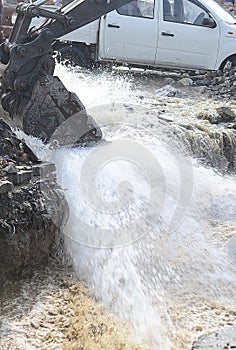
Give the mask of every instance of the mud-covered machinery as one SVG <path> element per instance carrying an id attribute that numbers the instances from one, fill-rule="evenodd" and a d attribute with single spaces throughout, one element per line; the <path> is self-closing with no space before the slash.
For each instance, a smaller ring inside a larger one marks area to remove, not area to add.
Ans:
<path id="1" fill-rule="evenodd" d="M 40 7 L 47 1 L 43 0 L 37 0 L 32 4 L 19 3 L 16 10 L 17 14 L 16 21 L 8 41 L 4 42 L 0 47 L 0 58 L 2 65 L 1 88 L 1 101 L 3 109 L 8 112 L 11 118 L 16 121 L 25 133 L 40 138 L 46 142 L 55 140 L 61 145 L 75 144 L 99 140 L 102 136 L 101 130 L 92 118 L 88 116 L 82 103 L 74 93 L 68 91 L 58 77 L 53 76 L 55 65 L 52 47 L 53 42 L 58 38 L 95 20 L 109 12 L 130 2 L 132 0 L 73 0 L 55 12 L 48 11 Z M 47 19 L 40 26 L 31 28 L 32 17 L 43 17 Z"/>

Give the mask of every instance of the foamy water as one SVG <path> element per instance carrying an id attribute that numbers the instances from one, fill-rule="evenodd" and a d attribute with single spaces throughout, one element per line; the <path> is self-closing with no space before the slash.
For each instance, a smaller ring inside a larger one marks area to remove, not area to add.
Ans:
<path id="1" fill-rule="evenodd" d="M 64 229 L 67 248 L 79 277 L 85 280 L 97 298 L 107 307 L 116 313 L 119 317 L 132 323 L 139 339 L 144 339 L 155 349 L 179 349 L 184 348 L 179 338 L 183 337 L 188 344 L 189 333 L 194 332 L 195 312 L 206 303 L 220 303 L 236 309 L 236 296 L 234 292 L 236 280 L 236 268 L 235 261 L 236 251 L 233 227 L 236 223 L 235 210 L 236 193 L 235 176 L 222 176 L 182 156 L 180 151 L 181 147 L 167 135 L 162 136 L 162 131 L 149 112 L 150 105 L 137 97 L 141 90 L 136 90 L 133 82 L 119 76 L 109 77 L 105 74 L 96 76 L 80 73 L 66 71 L 59 65 L 57 73 L 69 89 L 77 93 L 83 102 L 102 127 L 104 137 L 108 142 L 92 148 L 58 150 L 54 153 L 44 151 L 43 157 L 56 162 L 59 183 L 65 190 L 65 194 L 70 207 L 70 217 Z M 211 314 L 210 321 L 215 318 Z M 39 144 L 37 150 L 41 149 Z"/>

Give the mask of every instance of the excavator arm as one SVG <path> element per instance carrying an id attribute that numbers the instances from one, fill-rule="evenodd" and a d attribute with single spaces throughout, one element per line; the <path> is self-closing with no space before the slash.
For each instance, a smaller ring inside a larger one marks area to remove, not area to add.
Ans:
<path id="1" fill-rule="evenodd" d="M 45 142 L 55 141 L 60 145 L 64 145 L 84 143 L 88 141 L 96 141 L 102 137 L 101 131 L 92 117 L 88 116 L 82 103 L 74 93 L 68 91 L 58 77 L 54 76 L 55 62 L 53 58 L 52 44 L 58 38 L 95 20 L 109 12 L 132 1 L 130 0 L 73 0 L 67 5 L 62 7 L 56 12 L 47 11 L 40 7 L 46 0 L 37 0 L 30 4 L 20 3 L 17 7 L 17 18 L 9 39 L 0 46 L 0 61 L 4 65 L 1 80 L 1 101 L 3 109 L 7 111 L 12 119 L 17 121 L 17 125 L 27 134 L 40 138 Z M 31 22 L 33 17 L 45 17 L 45 22 L 35 28 L 31 28 Z"/>

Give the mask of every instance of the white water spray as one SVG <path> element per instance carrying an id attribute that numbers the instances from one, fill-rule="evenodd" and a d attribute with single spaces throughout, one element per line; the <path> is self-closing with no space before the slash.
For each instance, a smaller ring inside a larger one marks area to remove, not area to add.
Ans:
<path id="1" fill-rule="evenodd" d="M 84 102 L 90 100 L 89 106 L 100 105 L 89 113 L 99 117 L 99 123 L 103 121 L 103 132 L 105 140 L 113 142 L 92 148 L 83 149 L 59 150 L 52 157 L 57 167 L 58 179 L 65 192 L 70 208 L 70 216 L 64 231 L 68 250 L 80 278 L 84 279 L 100 301 L 123 319 L 132 323 L 139 338 L 145 340 L 156 349 L 166 350 L 178 347 L 177 337 L 184 332 L 183 328 L 189 322 L 186 317 L 184 325 L 173 317 L 182 311 L 184 314 L 198 300 L 220 300 L 236 307 L 236 297 L 233 292 L 236 283 L 235 256 L 234 246 L 230 245 L 230 249 L 225 245 L 229 237 L 225 238 L 224 230 L 219 232 L 219 226 L 235 225 L 235 202 L 236 198 L 235 177 L 223 177 L 183 157 L 176 151 L 176 147 L 170 139 L 161 140 L 152 127 L 148 118 L 148 106 L 140 108 L 136 103 L 134 87 L 128 82 L 119 78 L 119 83 L 99 78 L 92 81 L 83 76 L 82 82 L 80 73 L 78 91 L 74 88 L 78 78 L 77 74 L 70 77 L 68 83 Z M 117 98 L 124 100 L 132 106 L 116 105 Z M 105 100 L 111 104 L 101 107 L 101 102 Z M 84 92 L 84 100 L 81 95 L 81 84 Z M 61 73 L 65 80 L 67 76 Z"/>

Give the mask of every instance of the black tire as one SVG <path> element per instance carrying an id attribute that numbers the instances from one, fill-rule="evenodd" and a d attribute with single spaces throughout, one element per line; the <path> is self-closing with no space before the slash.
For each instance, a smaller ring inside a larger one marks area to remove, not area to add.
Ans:
<path id="1" fill-rule="evenodd" d="M 85 51 L 82 48 L 68 45 L 57 49 L 56 54 L 56 58 L 57 62 L 64 64 L 67 66 L 74 66 L 89 67 L 90 64 L 88 56 Z"/>
<path id="2" fill-rule="evenodd" d="M 223 62 L 220 67 L 220 69 L 223 73 L 224 72 L 233 68 L 236 66 L 236 56 L 231 56 L 233 57 L 230 57 Z"/>

